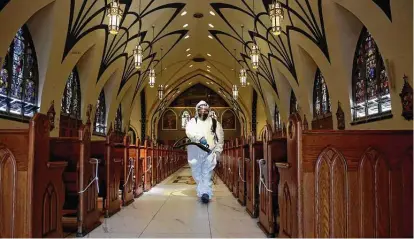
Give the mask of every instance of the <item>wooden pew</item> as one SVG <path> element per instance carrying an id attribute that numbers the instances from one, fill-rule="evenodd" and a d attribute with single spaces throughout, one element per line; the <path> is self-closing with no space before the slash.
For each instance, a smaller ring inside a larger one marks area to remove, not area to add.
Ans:
<path id="1" fill-rule="evenodd" d="M 240 175 L 238 188 L 239 189 L 238 196 L 238 200 L 241 205 L 244 206 L 246 205 L 246 162 L 250 161 L 249 157 L 250 157 L 248 140 L 247 139 L 243 137 L 240 144 L 240 151 L 241 153 L 238 162 L 239 171 Z"/>
<path id="2" fill-rule="evenodd" d="M 97 162 L 91 158 L 90 144 L 91 134 L 91 127 L 90 116 L 91 106 L 88 106 L 88 119 L 85 125 L 80 125 L 77 137 L 60 137 L 50 138 L 50 148 L 49 152 L 52 160 L 66 161 L 68 164 L 63 174 L 63 181 L 65 185 L 65 202 L 63 206 L 63 217 L 62 222 L 64 231 L 71 232 L 76 231 L 78 236 L 83 236 L 90 232 L 101 224 L 100 219 L 100 213 L 98 209 L 97 200 L 98 195 L 97 184 L 95 181 Z"/>
<path id="3" fill-rule="evenodd" d="M 97 158 L 103 161 L 100 165 L 98 172 L 99 172 L 99 182 L 100 188 L 99 197 L 101 197 L 103 201 L 103 212 L 105 217 L 110 217 L 121 210 L 121 201 L 119 195 L 120 181 L 124 171 L 123 164 L 126 150 L 123 141 L 123 134 L 122 136 L 113 131 L 112 125 L 110 125 L 105 141 L 91 141 L 91 154 L 93 158 Z"/>
<path id="4" fill-rule="evenodd" d="M 115 153 L 118 149 L 119 153 L 117 154 L 121 157 L 123 153 L 123 171 L 121 179 L 121 185 L 120 187 L 122 191 L 122 206 L 126 206 L 134 202 L 134 181 L 133 177 L 135 165 L 134 159 L 133 158 L 129 156 L 129 148 L 130 140 L 129 136 L 125 134 L 123 138 L 123 144 L 121 144 L 115 149 Z"/>
<path id="5" fill-rule="evenodd" d="M 139 140 L 138 137 L 136 141 L 136 145 L 132 145 L 130 144 L 128 149 L 129 151 L 129 157 L 133 159 L 134 164 L 134 168 L 132 177 L 133 181 L 133 192 L 134 198 L 140 197 L 143 193 L 143 182 L 142 178 L 143 170 L 143 162 L 139 156 Z"/>
<path id="6" fill-rule="evenodd" d="M 232 166 L 233 178 L 233 190 L 232 192 L 234 197 L 237 198 L 238 198 L 239 186 L 240 175 L 239 160 L 241 154 L 240 151 L 239 138 L 235 138 L 233 142 L 232 157 L 232 162 L 233 168 Z"/>
<path id="7" fill-rule="evenodd" d="M 145 139 L 144 143 L 145 144 L 140 146 L 140 157 L 143 161 L 144 169 L 143 173 L 144 177 L 144 190 L 145 192 L 150 190 L 151 188 L 151 184 L 152 164 L 152 143 L 149 139 Z"/>
<path id="8" fill-rule="evenodd" d="M 49 131 L 54 128 L 54 115 L 48 112 L 48 116 L 37 113 L 30 121 L 28 129 L 0 130 L 0 225 L 0 237 L 4 238 L 21 237 L 31 238 L 32 237 L 63 237 L 62 226 L 62 208 L 64 201 L 64 190 L 62 182 L 62 175 L 67 163 L 63 161 L 57 161 L 51 162 L 49 159 Z"/>
<path id="9" fill-rule="evenodd" d="M 276 163 L 287 163 L 287 142 L 281 131 L 273 133 L 270 125 L 266 125 L 262 135 L 264 156 L 259 165 L 259 176 L 260 180 L 259 185 L 259 220 L 258 225 L 268 237 L 274 237 L 278 230 L 276 220 L 278 213 L 278 207 L 277 194 L 279 178 L 278 172 L 276 167 Z"/>
<path id="10" fill-rule="evenodd" d="M 159 145 L 158 145 L 154 143 L 153 148 L 152 165 L 151 171 L 152 169 L 151 176 L 151 184 L 153 188 L 157 183 L 158 171 L 159 149 Z"/>
<path id="11" fill-rule="evenodd" d="M 258 160 L 263 159 L 263 145 L 262 141 L 256 141 L 255 133 L 253 131 L 250 136 L 250 143 L 249 141 L 250 149 L 250 156 L 248 162 L 246 162 L 246 210 L 250 215 L 250 216 L 254 218 L 258 217 L 258 210 L 259 196 L 258 192 L 259 188 L 259 175 Z"/>
<path id="12" fill-rule="evenodd" d="M 298 115 L 292 115 L 289 120 L 287 137 L 288 153 L 288 163 L 277 163 L 280 174 L 279 194 L 280 216 L 280 224 L 279 237 L 413 237 L 413 153 L 413 131 L 383 130 L 310 131 L 303 130 L 301 120 Z"/>

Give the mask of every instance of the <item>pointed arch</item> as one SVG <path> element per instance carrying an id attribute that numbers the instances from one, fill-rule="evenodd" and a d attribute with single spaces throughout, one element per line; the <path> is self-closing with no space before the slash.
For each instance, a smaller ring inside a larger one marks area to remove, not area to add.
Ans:
<path id="1" fill-rule="evenodd" d="M 353 100 L 352 115 L 354 123 L 357 122 L 363 122 L 387 118 L 392 117 L 391 106 L 391 97 L 389 87 L 389 81 L 387 72 L 380 52 L 378 47 L 369 31 L 364 27 L 361 32 L 355 52 L 353 65 L 352 80 L 352 94 Z"/>
<path id="2" fill-rule="evenodd" d="M 185 129 L 187 123 L 190 121 L 191 117 L 191 113 L 188 109 L 184 109 L 181 113 L 180 115 L 181 123 L 181 129 Z"/>
<path id="3" fill-rule="evenodd" d="M 293 90 L 292 88 L 291 92 L 290 101 L 290 114 L 293 114 L 298 112 L 298 104 L 297 99 Z"/>
<path id="4" fill-rule="evenodd" d="M 8 51 L 0 70 L 0 116 L 3 116 L 9 119 L 23 120 L 27 121 L 38 111 L 38 91 L 39 86 L 38 69 L 36 53 L 30 33 L 26 25 L 23 25 L 17 32 L 12 42 L 9 47 Z"/>
<path id="5" fill-rule="evenodd" d="M 107 117 L 106 111 L 105 94 L 103 89 L 102 89 L 99 96 L 98 100 L 97 100 L 95 117 L 94 130 L 94 134 L 103 135 L 105 135 L 107 126 L 106 123 L 106 115 Z"/>
<path id="6" fill-rule="evenodd" d="M 167 109 L 162 115 L 162 130 L 177 130 L 177 118 L 178 118 L 176 113 L 172 110 L 171 109 Z"/>
<path id="7" fill-rule="evenodd" d="M 60 124 L 60 128 L 59 137 L 77 137 L 79 128 L 82 123 L 81 118 L 81 93 L 79 75 L 76 66 L 70 74 L 67 81 L 63 94 L 61 103 Z"/>
<path id="8" fill-rule="evenodd" d="M 114 128 L 115 132 L 117 132 L 121 133 L 122 131 L 122 108 L 120 103 L 119 106 L 117 110 L 114 124 Z"/>

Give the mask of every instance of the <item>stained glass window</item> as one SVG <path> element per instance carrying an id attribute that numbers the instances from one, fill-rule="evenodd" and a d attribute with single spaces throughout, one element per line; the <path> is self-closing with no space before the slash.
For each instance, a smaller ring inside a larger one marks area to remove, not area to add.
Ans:
<path id="1" fill-rule="evenodd" d="M 38 72 L 36 54 L 30 34 L 26 26 L 23 26 L 16 34 L 7 52 L 7 54 L 2 63 L 0 73 L 0 115 L 7 115 L 13 118 L 19 118 L 32 117 L 36 113 L 38 108 L 37 104 L 38 84 Z"/>
<path id="2" fill-rule="evenodd" d="M 381 54 L 372 36 L 365 27 L 361 33 L 355 53 L 353 71 L 353 120 L 366 119 L 385 114 L 391 114 L 391 101 L 388 77 Z"/>
<path id="3" fill-rule="evenodd" d="M 282 128 L 280 117 L 280 113 L 278 108 L 276 104 L 275 103 L 274 118 L 275 129 L 277 130 L 281 130 Z"/>
<path id="4" fill-rule="evenodd" d="M 181 125 L 182 129 L 185 129 L 186 125 L 190 120 L 191 119 L 191 115 L 190 115 L 189 111 L 185 110 L 185 112 L 184 110 L 181 116 Z"/>
<path id="5" fill-rule="evenodd" d="M 81 120 L 81 102 L 80 85 L 79 76 L 77 71 L 75 67 L 74 69 L 70 74 L 66 83 L 63 96 L 62 98 L 61 107 L 61 115 L 68 116 L 71 118 L 77 119 Z"/>
<path id="6" fill-rule="evenodd" d="M 120 104 L 117 110 L 116 115 L 114 126 L 115 133 L 116 132 L 122 132 L 122 111 L 121 104 Z"/>
<path id="7" fill-rule="evenodd" d="M 290 114 L 296 113 L 298 110 L 298 105 L 296 97 L 292 89 L 291 91 L 290 106 Z"/>
<path id="8" fill-rule="evenodd" d="M 313 96 L 313 108 L 314 118 L 322 118 L 328 116 L 328 115 L 331 111 L 331 104 L 329 96 L 329 93 L 323 76 L 319 68 L 318 68 L 315 75 L 314 87 Z"/>
<path id="9" fill-rule="evenodd" d="M 94 128 L 94 132 L 100 134 L 105 135 L 106 131 L 106 110 L 105 97 L 104 90 L 102 90 L 97 101 L 96 107 L 95 120 Z"/>

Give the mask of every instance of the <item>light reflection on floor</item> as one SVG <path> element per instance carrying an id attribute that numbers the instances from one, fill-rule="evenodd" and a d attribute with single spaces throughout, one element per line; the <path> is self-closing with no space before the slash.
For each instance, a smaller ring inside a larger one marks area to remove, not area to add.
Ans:
<path id="1" fill-rule="evenodd" d="M 129 206 L 124 208 L 118 213 L 107 219 L 103 219 L 103 224 L 85 237 L 104 238 L 116 237 L 141 238 L 245 238 L 266 238 L 257 225 L 257 220 L 252 218 L 245 212 L 245 208 L 240 205 L 227 188 L 220 180 L 213 186 L 214 190 L 214 196 L 211 202 L 207 205 L 201 203 L 196 196 L 195 185 L 183 183 L 169 183 L 180 176 L 183 177 L 192 175 L 189 167 L 181 169 L 158 185 L 151 189 Z"/>

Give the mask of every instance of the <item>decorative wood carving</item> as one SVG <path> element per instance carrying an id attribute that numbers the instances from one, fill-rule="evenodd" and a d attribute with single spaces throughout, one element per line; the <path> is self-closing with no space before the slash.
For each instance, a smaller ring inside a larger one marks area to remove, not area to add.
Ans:
<path id="1" fill-rule="evenodd" d="M 402 107 L 402 116 L 407 120 L 413 120 L 413 90 L 411 86 L 408 81 L 408 78 L 405 74 L 403 78 L 404 80 L 404 84 L 401 93 L 399 94 L 401 99 Z"/>
<path id="2" fill-rule="evenodd" d="M 342 109 L 341 104 L 338 100 L 338 108 L 336 113 L 337 121 L 337 128 L 340 130 L 344 130 L 345 128 L 345 118 L 344 111 Z"/>
<path id="3" fill-rule="evenodd" d="M 86 113 L 87 117 L 86 125 L 90 126 L 91 124 L 91 118 L 92 108 L 92 104 L 88 104 Z"/>
<path id="4" fill-rule="evenodd" d="M 56 113 L 54 107 L 54 100 L 52 100 L 51 104 L 48 111 L 47 112 L 47 116 L 49 120 L 49 124 L 50 130 L 51 132 L 55 127 L 55 117 Z"/>

